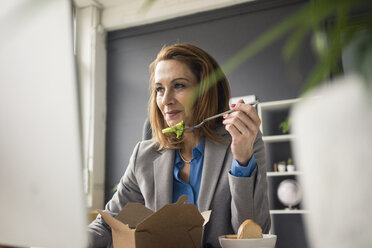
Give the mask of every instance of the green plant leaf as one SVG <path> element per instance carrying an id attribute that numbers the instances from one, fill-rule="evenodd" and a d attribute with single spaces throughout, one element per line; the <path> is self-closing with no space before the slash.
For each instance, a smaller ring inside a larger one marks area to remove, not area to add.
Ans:
<path id="1" fill-rule="evenodd" d="M 291 31 L 293 32 L 287 41 L 283 51 L 284 57 L 288 59 L 293 57 L 295 53 L 299 52 L 301 46 L 306 36 L 312 33 L 315 34 L 314 39 L 315 50 L 319 56 L 319 60 L 310 74 L 300 95 L 302 95 L 309 91 L 329 77 L 331 73 L 336 73 L 338 70 L 338 64 L 342 53 L 342 49 L 355 37 L 355 30 L 346 31 L 347 26 L 354 21 L 348 18 L 352 9 L 371 10 L 371 0 L 312 0 L 294 13 L 269 29 L 260 35 L 250 43 L 245 46 L 223 64 L 222 67 L 226 75 L 230 74 L 245 62 L 261 51 L 269 45 Z M 193 104 L 199 96 L 222 77 L 222 70 L 220 69 L 210 75 L 205 79 L 207 87 L 203 88 L 198 87 L 195 91 L 194 95 L 188 104 Z M 369 18 L 359 19 L 359 26 L 363 29 L 372 29 L 370 14 Z M 146 0 L 144 5 L 147 9 L 157 0 Z M 331 21 L 335 22 L 332 25 L 324 26 Z M 367 75 L 371 74 L 371 70 L 367 69 Z M 326 43 L 325 34 L 328 38 L 328 44 Z M 368 65 L 363 64 L 365 69 Z M 326 33 L 322 30 L 326 29 Z M 370 43 L 367 47 L 371 47 Z"/>
<path id="2" fill-rule="evenodd" d="M 286 117 L 284 121 L 279 124 L 279 129 L 281 129 L 281 131 L 284 135 L 285 134 L 289 132 L 291 122 L 289 117 Z"/>

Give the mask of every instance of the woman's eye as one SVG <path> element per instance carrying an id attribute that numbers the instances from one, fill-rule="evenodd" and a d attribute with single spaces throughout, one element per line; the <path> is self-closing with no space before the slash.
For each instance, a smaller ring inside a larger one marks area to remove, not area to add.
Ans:
<path id="1" fill-rule="evenodd" d="M 176 89 L 185 88 L 185 85 L 180 83 L 176 83 L 178 84 L 174 84 L 176 85 L 174 86 Z"/>
<path id="2" fill-rule="evenodd" d="M 157 93 L 161 93 L 164 92 L 164 88 L 162 87 L 159 87 L 155 88 L 155 90 Z"/>

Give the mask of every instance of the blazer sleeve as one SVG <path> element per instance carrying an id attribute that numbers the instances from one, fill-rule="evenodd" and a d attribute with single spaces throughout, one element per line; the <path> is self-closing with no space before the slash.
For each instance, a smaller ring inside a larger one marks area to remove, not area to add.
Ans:
<path id="1" fill-rule="evenodd" d="M 121 179 L 117 187 L 117 191 L 112 198 L 106 205 L 104 211 L 112 216 L 116 216 L 121 210 L 128 202 L 135 202 L 144 203 L 144 199 L 140 191 L 135 175 L 135 168 L 136 160 L 140 144 L 139 142 L 135 148 L 132 154 L 127 168 L 125 173 Z M 111 229 L 104 221 L 100 214 L 88 227 L 89 239 L 89 247 L 92 248 L 108 247 L 111 243 Z"/>
<path id="2" fill-rule="evenodd" d="M 268 233 L 270 229 L 271 223 L 269 208 L 267 185 L 266 170 L 265 151 L 261 133 L 259 130 L 254 145 L 254 154 L 257 165 L 250 177 L 235 177 L 229 173 L 229 185 L 231 193 L 231 223 L 233 228 L 236 233 L 241 223 L 247 219 L 252 219 L 261 226 L 263 233 Z"/>

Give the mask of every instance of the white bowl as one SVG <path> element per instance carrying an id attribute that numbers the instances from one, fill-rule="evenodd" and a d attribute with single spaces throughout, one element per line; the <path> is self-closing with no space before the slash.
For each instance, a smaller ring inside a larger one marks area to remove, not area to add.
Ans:
<path id="1" fill-rule="evenodd" d="M 276 235 L 268 234 L 263 234 L 263 238 L 257 239 L 236 239 L 226 238 L 225 235 L 219 236 L 219 241 L 222 248 L 275 248 L 277 237 Z"/>

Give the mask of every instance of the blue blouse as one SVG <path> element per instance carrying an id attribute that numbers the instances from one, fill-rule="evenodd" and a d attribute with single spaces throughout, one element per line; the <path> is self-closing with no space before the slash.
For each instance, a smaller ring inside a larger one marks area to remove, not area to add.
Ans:
<path id="1" fill-rule="evenodd" d="M 202 174 L 204 155 L 205 139 L 204 137 L 192 151 L 192 158 L 190 166 L 190 172 L 189 183 L 185 182 L 179 178 L 179 172 L 183 167 L 183 163 L 180 156 L 177 150 L 174 163 L 173 182 L 173 196 L 172 201 L 176 202 L 181 195 L 187 195 L 188 199 L 187 203 L 192 203 L 198 206 L 197 202 L 200 188 Z M 256 167 L 256 162 L 253 154 L 247 166 L 242 166 L 233 158 L 232 165 L 230 173 L 234 176 L 241 177 L 249 177 L 252 173 Z"/>

